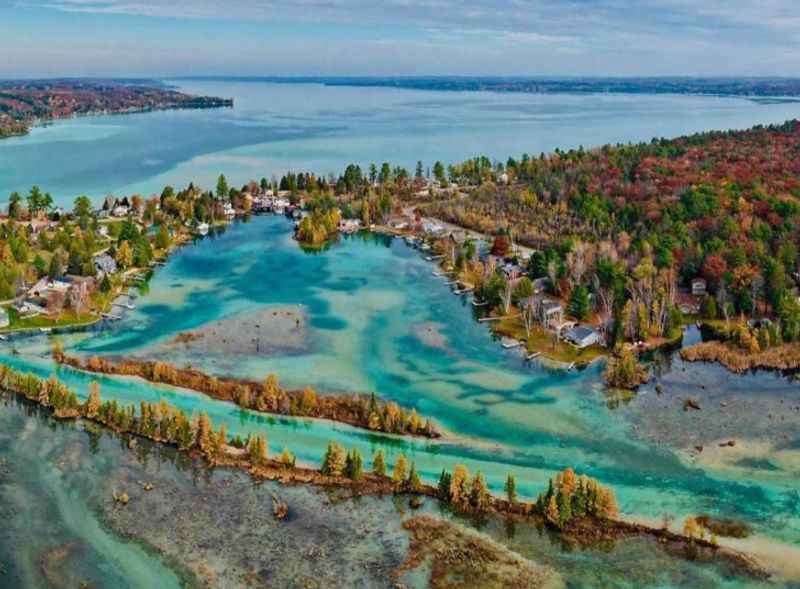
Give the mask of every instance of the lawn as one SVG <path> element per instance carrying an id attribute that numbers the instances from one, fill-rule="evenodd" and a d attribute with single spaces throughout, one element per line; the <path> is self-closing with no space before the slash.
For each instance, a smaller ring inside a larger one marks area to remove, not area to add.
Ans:
<path id="1" fill-rule="evenodd" d="M 607 355 L 605 348 L 595 345 L 580 349 L 564 341 L 556 342 L 553 334 L 545 331 L 538 325 L 531 332 L 530 337 L 526 337 L 525 329 L 520 317 L 501 320 L 492 324 L 493 332 L 499 335 L 513 338 L 522 341 L 527 341 L 527 353 L 541 353 L 545 358 L 569 364 L 573 362 L 578 365 L 585 365 L 599 357 Z"/>

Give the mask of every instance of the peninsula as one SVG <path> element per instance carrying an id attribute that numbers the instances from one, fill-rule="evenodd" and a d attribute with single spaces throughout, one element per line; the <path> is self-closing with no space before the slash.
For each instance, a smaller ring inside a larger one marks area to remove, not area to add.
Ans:
<path id="1" fill-rule="evenodd" d="M 147 80 L 110 80 L 56 79 L 48 80 L 0 81 L 0 138 L 27 134 L 31 126 L 52 120 L 83 115 L 102 114 L 120 114 L 158 110 L 233 107 L 233 99 L 190 95 L 170 89 L 158 82 Z"/>

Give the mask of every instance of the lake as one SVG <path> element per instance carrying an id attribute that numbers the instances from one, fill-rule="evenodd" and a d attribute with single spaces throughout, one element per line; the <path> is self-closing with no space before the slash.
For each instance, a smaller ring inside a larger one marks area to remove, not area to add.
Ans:
<path id="1" fill-rule="evenodd" d="M 208 412 L 215 424 L 225 423 L 229 434 L 266 433 L 273 454 L 288 446 L 302 463 L 318 464 L 330 440 L 360 449 L 368 464 L 375 449 L 384 448 L 390 465 L 403 451 L 428 482 L 460 462 L 484 474 L 493 491 L 500 492 L 509 471 L 517 475 L 519 494 L 534 499 L 556 472 L 570 465 L 616 489 L 623 516 L 658 524 L 666 513 L 679 525 L 686 516 L 704 513 L 744 520 L 756 533 L 738 546 L 766 557 L 786 579 L 800 580 L 798 549 L 800 545 L 800 431 L 797 383 L 768 373 L 734 377 L 717 367 L 665 360 L 658 373 L 665 392 L 658 395 L 653 382 L 628 398 L 609 397 L 602 388 L 602 362 L 579 372 L 552 369 L 503 349 L 474 317 L 469 297 L 454 296 L 429 263 L 401 240 L 371 235 L 348 236 L 319 253 L 304 253 L 291 238 L 291 223 L 282 217 L 255 217 L 178 250 L 156 274 L 123 320 L 91 331 L 62 336 L 68 353 L 162 357 L 217 373 L 259 378 L 275 372 L 285 387 L 312 385 L 322 391 L 373 391 L 433 418 L 448 434 L 440 441 L 392 438 L 329 422 L 258 415 L 195 393 L 124 378 L 99 377 L 103 397 L 128 403 L 165 398 L 189 413 Z M 0 194 L 38 184 L 68 205 L 77 193 L 93 195 L 161 192 L 162 185 L 195 182 L 211 187 L 222 171 L 236 184 L 292 169 L 334 173 L 350 162 L 392 161 L 412 168 L 417 160 L 450 162 L 478 154 L 499 158 L 555 149 L 781 121 L 796 115 L 797 104 L 759 104 L 743 99 L 679 96 L 604 95 L 574 96 L 434 92 L 311 85 L 179 81 L 184 91 L 236 97 L 232 110 L 168 112 L 73 119 L 34 129 L 30 136 L 0 142 Z M 171 586 L 180 584 L 180 570 L 108 527 L 105 483 L 121 453 L 118 444 L 105 441 L 98 451 L 80 434 L 8 404 L 0 412 L 0 476 L 9 471 L 14 482 L 1 488 L 14 533 L 0 536 L 0 555 L 16 554 L 11 567 L 16 579 L 36 579 L 42 542 L 49 532 L 79 555 L 70 574 L 102 585 Z M 605 585 L 741 587 L 744 581 L 727 574 L 662 559 L 654 546 L 641 546 L 609 559 L 543 548 L 535 531 L 515 541 L 536 558 L 584 562 L 586 585 Z M 0 344 L 0 361 L 45 377 L 55 372 L 85 399 L 92 376 L 55 366 L 49 357 L 50 337 L 36 336 Z M 626 575 L 632 556 L 653 574 L 632 582 Z M 687 395 L 702 396 L 703 411 L 687 414 L 680 405 Z M 200 330 L 204 337 L 190 345 L 175 340 L 180 333 Z M 736 448 L 719 449 L 718 439 L 736 436 Z M 17 556 L 17 537 L 29 548 Z M 171 466 L 162 466 L 161 473 L 173 480 Z M 41 503 L 42 513 L 24 507 Z"/>
<path id="2" fill-rule="evenodd" d="M 339 174 L 348 163 L 370 164 L 386 161 L 413 169 L 419 159 L 429 168 L 438 160 L 448 164 L 481 154 L 501 160 L 527 152 L 536 155 L 559 148 L 588 147 L 610 142 L 640 141 L 712 129 L 744 128 L 757 124 L 779 123 L 798 115 L 800 105 L 792 102 L 758 103 L 747 99 L 677 95 L 545 95 L 474 92 L 441 92 L 380 88 L 331 87 L 318 84 L 282 84 L 258 82 L 167 80 L 186 92 L 235 98 L 234 109 L 159 112 L 71 119 L 32 129 L 30 136 L 0 141 L 0 206 L 4 206 L 11 191 L 27 192 L 33 183 L 52 193 L 58 203 L 69 206 L 78 194 L 94 196 L 160 193 L 165 184 L 183 186 L 190 182 L 213 188 L 219 173 L 225 173 L 234 185 L 291 170 Z"/>

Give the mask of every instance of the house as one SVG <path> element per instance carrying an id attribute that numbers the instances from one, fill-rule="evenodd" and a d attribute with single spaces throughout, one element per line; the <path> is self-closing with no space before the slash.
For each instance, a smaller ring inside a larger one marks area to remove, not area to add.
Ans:
<path id="1" fill-rule="evenodd" d="M 119 218 L 127 216 L 130 210 L 128 206 L 118 205 L 112 210 L 111 215 Z"/>
<path id="2" fill-rule="evenodd" d="M 45 310 L 42 306 L 37 303 L 30 301 L 26 300 L 22 300 L 14 304 L 13 307 L 21 316 L 30 316 L 44 314 Z"/>
<path id="3" fill-rule="evenodd" d="M 533 290 L 535 294 L 540 294 L 546 291 L 548 287 L 549 283 L 549 277 L 541 277 L 533 280 L 532 283 Z"/>
<path id="4" fill-rule="evenodd" d="M 510 263 L 505 263 L 499 268 L 500 270 L 508 281 L 515 281 L 523 275 L 522 268 L 516 264 Z"/>
<path id="5" fill-rule="evenodd" d="M 591 327 L 578 325 L 567 331 L 565 335 L 565 339 L 580 349 L 593 345 L 602 343 L 602 336 L 598 331 Z"/>
<path id="6" fill-rule="evenodd" d="M 707 283 L 705 279 L 701 278 L 695 278 L 691 280 L 691 291 L 692 295 L 702 297 L 706 295 L 707 291 Z"/>
<path id="7" fill-rule="evenodd" d="M 98 277 L 116 273 L 117 271 L 117 265 L 114 259 L 107 253 L 103 253 L 93 257 L 93 264 Z"/>
<path id="8" fill-rule="evenodd" d="M 10 326 L 10 318 L 8 313 L 5 308 L 0 307 L 0 328 L 4 328 Z"/>
<path id="9" fill-rule="evenodd" d="M 233 219 L 236 215 L 235 209 L 234 208 L 230 202 L 226 202 L 223 206 L 223 214 L 229 219 Z"/>
<path id="10" fill-rule="evenodd" d="M 339 231 L 346 233 L 354 233 L 358 231 L 361 227 L 361 221 L 356 219 L 344 219 L 339 222 Z"/>
<path id="11" fill-rule="evenodd" d="M 563 320 L 564 310 L 561 304 L 557 301 L 544 298 L 539 301 L 538 310 L 539 319 L 543 326 L 547 328 L 561 324 Z"/>

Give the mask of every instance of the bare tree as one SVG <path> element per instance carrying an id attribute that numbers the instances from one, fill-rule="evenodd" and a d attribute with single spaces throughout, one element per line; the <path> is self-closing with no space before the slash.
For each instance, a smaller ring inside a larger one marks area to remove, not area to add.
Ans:
<path id="1" fill-rule="evenodd" d="M 522 306 L 522 319 L 526 332 L 527 337 L 529 338 L 536 318 L 534 301 L 534 297 L 530 296 L 521 302 Z"/>

